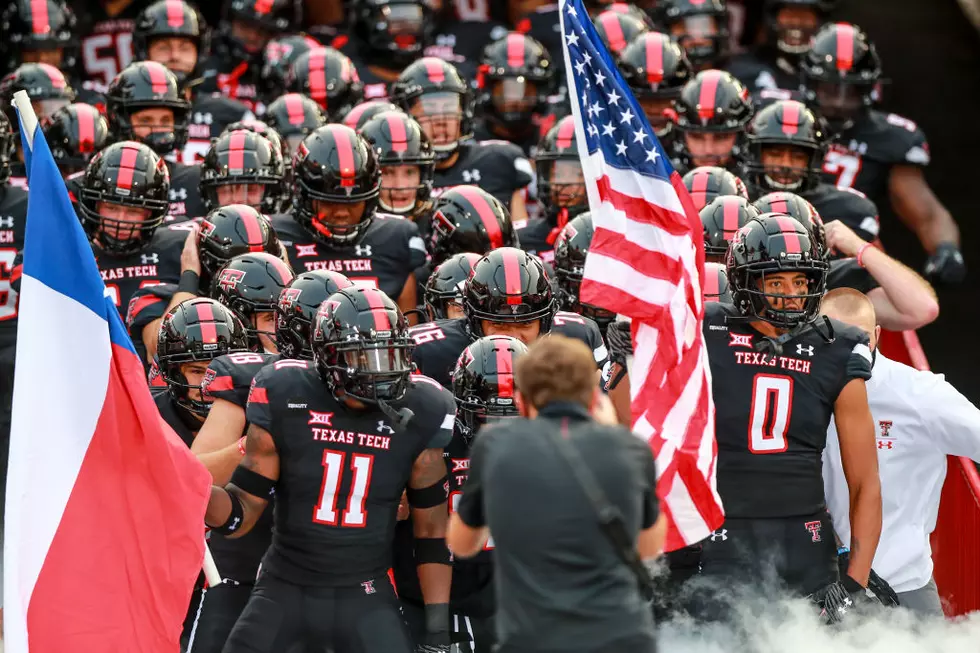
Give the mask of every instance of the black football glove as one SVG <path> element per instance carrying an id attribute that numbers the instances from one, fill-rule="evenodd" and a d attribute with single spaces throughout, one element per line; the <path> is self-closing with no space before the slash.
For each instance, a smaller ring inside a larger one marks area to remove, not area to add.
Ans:
<path id="1" fill-rule="evenodd" d="M 846 620 L 851 613 L 866 612 L 881 604 L 877 598 L 869 595 L 866 589 L 849 576 L 842 575 L 841 580 L 830 584 L 810 597 L 821 607 L 821 615 L 825 618 L 828 625 L 840 623 Z"/>
<path id="2" fill-rule="evenodd" d="M 449 604 L 427 604 L 425 608 L 426 626 L 426 632 L 421 641 L 416 644 L 414 653 L 449 653 L 451 646 L 451 637 L 449 623 Z"/>
<path id="3" fill-rule="evenodd" d="M 935 251 L 927 260 L 924 271 L 926 277 L 933 283 L 954 284 L 962 282 L 966 275 L 966 266 L 961 252 L 955 244 L 946 242 L 938 245 Z"/>
<path id="4" fill-rule="evenodd" d="M 900 603 L 897 593 L 893 590 L 887 581 L 882 578 L 872 569 L 870 573 L 867 589 L 871 591 L 882 605 L 886 607 L 894 607 L 899 605 Z M 849 563 L 849 550 L 843 548 L 838 551 L 839 574 L 842 579 L 846 576 Z"/>

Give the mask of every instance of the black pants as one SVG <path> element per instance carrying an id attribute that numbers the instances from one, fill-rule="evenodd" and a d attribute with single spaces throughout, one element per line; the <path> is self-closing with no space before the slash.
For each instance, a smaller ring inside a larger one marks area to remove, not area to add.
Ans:
<path id="1" fill-rule="evenodd" d="M 283 653 L 301 643 L 309 653 L 319 653 L 330 650 L 340 653 L 411 653 L 412 649 L 392 586 L 386 576 L 370 579 L 358 585 L 345 587 L 306 587 L 295 585 L 264 572 L 260 576 L 246 606 L 223 648 L 223 653 Z"/>
<path id="2" fill-rule="evenodd" d="M 450 626 L 452 630 L 452 640 L 454 644 L 458 644 L 458 650 L 462 653 L 493 653 L 495 641 L 494 616 L 484 617 L 477 617 L 453 613 L 450 618 Z M 414 642 L 421 642 L 426 632 L 424 606 L 412 601 L 401 600 L 401 605 L 403 617 Z"/>
<path id="3" fill-rule="evenodd" d="M 197 608 L 187 647 L 187 653 L 220 653 L 234 626 L 247 604 L 253 587 L 251 583 L 238 583 L 227 578 L 222 584 L 205 589 Z"/>
<path id="4" fill-rule="evenodd" d="M 567 649 L 562 653 L 657 653 L 655 638 L 651 636 L 641 636 L 627 637 L 616 641 L 606 646 L 596 649 Z M 536 649 L 505 645 L 498 648 L 495 653 L 545 653 L 540 649 Z"/>

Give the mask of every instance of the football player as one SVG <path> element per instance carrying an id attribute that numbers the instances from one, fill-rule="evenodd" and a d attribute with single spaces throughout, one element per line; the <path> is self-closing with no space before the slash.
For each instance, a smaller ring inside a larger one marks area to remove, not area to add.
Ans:
<path id="1" fill-rule="evenodd" d="M 705 262 L 705 280 L 703 296 L 705 302 L 714 302 L 731 303 L 732 299 L 725 266 L 721 263 Z"/>
<path id="2" fill-rule="evenodd" d="M 0 15 L 0 23 L 3 27 L 3 38 L 0 42 L 0 74 L 5 74 L 14 70 L 23 63 L 44 63 L 65 71 L 74 71 L 77 63 L 78 45 L 75 14 L 63 0 L 8 0 Z"/>
<path id="3" fill-rule="evenodd" d="M 559 301 L 542 262 L 536 257 L 516 248 L 502 247 L 489 252 L 476 263 L 463 291 L 464 316 L 460 318 L 439 320 L 411 328 L 411 336 L 415 344 L 413 359 L 419 370 L 447 387 L 451 385 L 450 374 L 462 351 L 477 338 L 490 335 L 509 335 L 528 344 L 540 336 L 553 331 L 585 342 L 593 352 L 598 369 L 603 366 L 607 357 L 606 348 L 598 327 L 591 318 L 559 310 Z"/>
<path id="4" fill-rule="evenodd" d="M 290 192 L 286 166 L 279 148 L 262 135 L 248 130 L 226 131 L 212 142 L 201 165 L 199 191 L 205 207 L 208 212 L 233 204 L 243 204 L 269 215 L 277 213 L 285 209 L 288 204 Z"/>
<path id="5" fill-rule="evenodd" d="M 819 303 L 826 286 L 827 266 L 807 229 L 795 219 L 780 214 L 762 214 L 737 232 L 725 265 L 734 304 L 706 303 L 703 334 L 711 366 L 718 455 L 717 490 L 725 506 L 726 520 L 721 529 L 702 543 L 701 578 L 730 586 L 744 584 L 756 587 L 774 574 L 793 592 L 831 606 L 842 596 L 856 603 L 864 593 L 881 527 L 881 503 L 873 422 L 864 385 L 871 374 L 871 357 L 867 335 L 840 322 L 818 318 Z M 832 416 L 841 435 L 841 451 L 848 473 L 853 531 L 849 568 L 842 578 L 838 577 L 837 548 L 825 502 L 820 462 Z M 706 603 L 707 613 L 720 607 Z"/>
<path id="6" fill-rule="evenodd" d="M 220 135 L 228 124 L 255 117 L 244 104 L 216 93 L 196 93 L 196 87 L 202 82 L 203 66 L 209 54 L 210 42 L 208 27 L 198 11 L 184 0 L 158 0 L 145 9 L 136 19 L 133 34 L 133 48 L 135 61 L 155 61 L 164 65 L 174 74 L 187 99 L 191 101 L 188 125 L 188 136 L 178 159 L 188 165 L 200 162 L 213 139 Z"/>
<path id="7" fill-rule="evenodd" d="M 211 296 L 235 312 L 244 321 L 252 352 L 278 353 L 275 328 L 276 320 L 275 310 L 282 290 L 288 286 L 294 275 L 290 266 L 277 256 L 262 251 L 238 255 L 233 258 L 218 271 L 211 288 Z"/>
<path id="8" fill-rule="evenodd" d="M 627 8 L 621 12 L 618 7 L 608 9 L 597 14 L 593 20 L 597 33 L 613 57 L 614 62 L 618 60 L 619 56 L 629 43 L 643 33 L 651 29 L 652 24 L 646 16 L 626 5 L 621 5 Z"/>
<path id="9" fill-rule="evenodd" d="M 291 63 L 286 82 L 287 92 L 300 93 L 314 100 L 320 107 L 329 122 L 338 122 L 356 105 L 363 100 L 363 85 L 358 76 L 358 72 L 349 58 L 334 48 L 319 46 L 301 54 Z"/>
<path id="10" fill-rule="evenodd" d="M 182 150 L 188 138 L 190 104 L 184 97 L 173 73 L 160 63 L 150 61 L 131 64 L 114 78 L 106 91 L 107 116 L 111 137 L 116 140 L 134 140 L 143 142 L 163 157 Z M 170 202 L 170 216 L 181 221 L 206 213 L 199 191 L 200 169 L 199 165 L 187 165 L 174 161 L 165 161 L 171 177 Z"/>
<path id="11" fill-rule="evenodd" d="M 656 11 L 659 21 L 684 49 L 688 58 L 697 71 L 722 67 L 728 60 L 730 43 L 728 11 L 725 0 L 665 0 L 657 2 Z"/>
<path id="12" fill-rule="evenodd" d="M 749 199 L 747 187 L 741 179 L 726 169 L 714 166 L 704 166 L 692 169 L 683 176 L 682 180 L 689 193 L 696 210 L 700 211 L 705 206 L 719 196 L 730 195 Z"/>
<path id="13" fill-rule="evenodd" d="M 204 397 L 212 402 L 212 410 L 192 445 L 192 450 L 212 474 L 214 484 L 225 485 L 244 456 L 244 434 L 247 428 L 246 411 L 247 397 L 254 377 L 262 368 L 285 358 L 312 360 L 309 342 L 312 322 L 322 301 L 340 289 L 352 287 L 351 282 L 337 272 L 315 271 L 297 275 L 282 292 L 276 305 L 276 341 L 281 353 L 240 353 L 216 358 L 209 365 L 203 387 Z M 272 509 L 271 504 L 251 532 L 243 538 L 231 540 L 218 534 L 213 534 L 210 546 L 225 579 L 223 585 L 206 589 L 196 622 L 195 635 L 189 650 L 198 653 L 219 653 L 249 598 L 262 558 L 271 541 Z"/>
<path id="14" fill-rule="evenodd" d="M 366 100 L 354 106 L 342 120 L 343 124 L 357 131 L 369 120 L 380 113 L 388 111 L 400 111 L 401 109 L 396 105 L 386 100 Z"/>
<path id="15" fill-rule="evenodd" d="M 739 230 L 751 219 L 760 215 L 760 211 L 744 198 L 738 196 L 720 195 L 713 200 L 700 210 L 699 214 L 704 231 L 704 250 L 706 262 L 724 263 L 729 244 Z"/>
<path id="16" fill-rule="evenodd" d="M 365 139 L 343 124 L 329 124 L 311 133 L 301 144 L 294 159 L 295 190 L 292 212 L 273 217 L 273 225 L 286 248 L 290 262 L 296 270 L 327 269 L 343 273 L 356 283 L 379 288 L 396 300 L 405 312 L 415 309 L 417 292 L 414 271 L 425 262 L 425 246 L 413 221 L 376 212 L 380 196 L 381 172 L 375 151 Z"/>
<path id="17" fill-rule="evenodd" d="M 620 71 L 640 105 L 661 142 L 666 145 L 673 134 L 674 101 L 680 97 L 681 89 L 695 73 L 682 48 L 666 34 L 651 31 L 641 34 L 631 41 L 622 52 L 617 63 Z"/>
<path id="18" fill-rule="evenodd" d="M 310 98 L 298 93 L 288 93 L 277 97 L 268 105 L 263 120 L 268 126 L 277 131 L 288 146 L 289 152 L 295 152 L 302 140 L 315 130 L 328 123 L 320 106 Z"/>
<path id="19" fill-rule="evenodd" d="M 109 142 L 109 130 L 107 121 L 95 107 L 81 103 L 74 103 L 55 112 L 43 128 L 45 138 L 61 173 L 66 178 L 83 171 L 95 154 L 103 149 Z"/>
<path id="20" fill-rule="evenodd" d="M 579 292 L 583 278 L 586 258 L 594 235 L 594 228 L 590 211 L 585 211 L 567 223 L 558 235 L 555 245 L 553 262 L 559 293 L 561 309 L 585 316 L 594 320 L 604 338 L 609 325 L 615 318 L 615 314 L 605 309 L 580 303 Z"/>
<path id="21" fill-rule="evenodd" d="M 845 22 L 825 26 L 814 38 L 812 46 L 801 64 L 806 101 L 817 107 L 830 122 L 832 143 L 823 160 L 825 179 L 839 187 L 852 188 L 865 194 L 878 205 L 888 201 L 897 215 L 918 237 L 929 256 L 925 269 L 927 277 L 945 283 L 958 283 L 965 277 L 966 269 L 959 243 L 959 231 L 950 213 L 935 196 L 924 177 L 923 170 L 930 162 L 929 147 L 925 136 L 914 122 L 906 118 L 873 109 L 882 67 L 873 45 L 861 29 Z"/>
<path id="22" fill-rule="evenodd" d="M 526 219 L 524 189 L 533 179 L 530 163 L 517 145 L 496 141 L 484 143 L 467 140 L 473 133 L 473 103 L 469 85 L 453 65 L 433 57 L 426 57 L 413 63 L 402 72 L 392 86 L 392 100 L 417 120 L 429 137 L 436 154 L 435 195 L 452 186 L 464 184 L 476 184 L 493 195 L 508 207 L 514 222 Z"/>
<path id="23" fill-rule="evenodd" d="M 213 487 L 205 521 L 217 531 L 235 537 L 248 532 L 276 494 L 275 534 L 249 602 L 228 639 L 227 650 L 252 648 L 273 653 L 302 641 L 319 647 L 389 653 L 408 653 L 413 650 L 402 623 L 395 591 L 388 579 L 396 515 L 403 491 L 412 507 L 415 558 L 424 606 L 425 633 L 417 643 L 417 650 L 449 652 L 451 556 L 444 540 L 448 514 L 449 481 L 442 451 L 450 443 L 456 408 L 451 394 L 430 379 L 411 375 L 411 341 L 406 320 L 392 300 L 375 288 L 352 288 L 339 291 L 324 302 L 316 315 L 312 338 L 313 361 L 282 360 L 258 372 L 250 391 L 246 414 L 249 423 L 245 456 L 226 487 Z"/>
<path id="24" fill-rule="evenodd" d="M 260 78 L 260 89 L 262 97 L 268 102 L 285 94 L 291 64 L 300 55 L 314 48 L 320 47 L 322 44 L 310 35 L 304 33 L 278 35 L 267 43 L 263 51 L 263 63 Z"/>
<path id="25" fill-rule="evenodd" d="M 698 166 L 717 166 L 736 171 L 744 147 L 743 132 L 753 114 L 753 108 L 746 89 L 729 73 L 718 70 L 706 70 L 699 73 L 684 85 L 679 99 L 675 101 L 677 134 L 673 141 L 673 156 L 676 162 L 675 168 L 686 171 Z"/>
<path id="26" fill-rule="evenodd" d="M 132 34 L 137 16 L 147 4 L 147 0 L 119 0 L 112 2 L 97 0 L 84 3 L 84 10 L 77 12 L 78 22 L 77 32 L 80 42 L 83 88 L 92 93 L 104 93 L 108 85 L 119 73 L 133 62 Z M 84 98 L 87 103 L 98 105 L 91 98 Z"/>
<path id="27" fill-rule="evenodd" d="M 481 258 L 481 254 L 471 253 L 460 253 L 452 256 L 435 267 L 426 284 L 423 295 L 424 299 L 425 312 L 429 321 L 464 318 L 463 299 L 463 289 L 475 265 Z"/>
<path id="28" fill-rule="evenodd" d="M 430 210 L 435 166 L 435 154 L 428 137 L 416 120 L 399 110 L 378 113 L 356 130 L 375 150 L 381 171 L 381 183 L 378 203 L 382 211 L 416 221 Z"/>

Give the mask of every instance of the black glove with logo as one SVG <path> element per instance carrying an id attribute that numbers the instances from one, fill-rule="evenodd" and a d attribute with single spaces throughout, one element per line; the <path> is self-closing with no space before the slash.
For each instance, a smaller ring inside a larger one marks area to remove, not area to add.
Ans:
<path id="1" fill-rule="evenodd" d="M 449 604 L 425 604 L 426 633 L 421 642 L 417 643 L 415 647 L 415 653 L 449 653 L 451 646 L 451 637 L 449 623 Z"/>
<path id="2" fill-rule="evenodd" d="M 825 617 L 828 625 L 837 624 L 846 620 L 848 614 L 853 613 L 865 612 L 881 604 L 876 598 L 868 594 L 867 589 L 847 575 L 842 575 L 841 580 L 827 586 L 810 597 L 821 607 L 821 616 Z"/>
<path id="3" fill-rule="evenodd" d="M 938 245 L 935 251 L 927 260 L 924 271 L 926 277 L 933 283 L 952 284 L 961 283 L 966 277 L 966 266 L 961 252 L 955 244 L 947 242 Z"/>
<path id="4" fill-rule="evenodd" d="M 870 573 L 867 589 L 871 591 L 884 607 L 893 607 L 898 606 L 900 602 L 897 594 L 886 581 L 882 578 L 872 569 Z M 842 548 L 838 550 L 839 573 L 842 579 L 846 576 L 848 565 L 849 567 L 849 550 Z"/>

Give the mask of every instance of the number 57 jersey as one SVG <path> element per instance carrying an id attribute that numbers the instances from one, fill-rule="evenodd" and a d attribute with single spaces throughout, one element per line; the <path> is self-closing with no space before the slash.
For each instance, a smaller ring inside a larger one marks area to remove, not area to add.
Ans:
<path id="1" fill-rule="evenodd" d="M 282 360 L 266 367 L 256 377 L 248 399 L 247 420 L 271 433 L 279 458 L 280 473 L 276 491 L 275 525 L 272 544 L 263 562 L 263 569 L 287 581 L 302 586 L 349 586 L 382 576 L 391 565 L 391 552 L 398 506 L 417 457 L 427 448 L 441 449 L 451 441 L 455 417 L 455 404 L 452 394 L 427 377 L 414 376 L 404 398 L 391 404 L 396 411 L 406 407 L 415 414 L 404 427 L 374 406 L 354 411 L 336 399 L 310 361 Z"/>
<path id="2" fill-rule="evenodd" d="M 783 344 L 781 353 L 760 352 L 756 347 L 766 339 L 745 321 L 728 319 L 739 315 L 733 305 L 716 303 L 705 305 L 704 335 L 711 369 L 718 457 L 717 486 L 728 518 L 778 518 L 814 514 L 825 507 L 821 457 L 837 397 L 851 379 L 870 379 L 872 360 L 865 333 L 832 319 L 833 339 L 830 343 L 816 329 L 826 330 L 826 325 L 808 329 Z"/>

